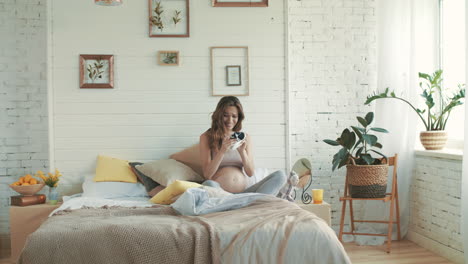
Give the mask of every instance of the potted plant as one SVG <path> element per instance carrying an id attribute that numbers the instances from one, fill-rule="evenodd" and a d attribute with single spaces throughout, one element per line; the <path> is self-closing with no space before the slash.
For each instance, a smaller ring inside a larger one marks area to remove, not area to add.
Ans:
<path id="1" fill-rule="evenodd" d="M 419 78 L 422 79 L 419 84 L 422 90 L 421 96 L 423 97 L 425 101 L 426 109 L 422 110 L 413 106 L 410 102 L 400 97 L 396 96 L 394 91 L 389 92 L 388 88 L 382 93 L 375 93 L 367 97 L 365 104 L 369 104 L 374 100 L 386 98 L 391 98 L 400 100 L 408 104 L 417 114 L 424 124 L 426 131 L 422 131 L 420 134 L 420 141 L 426 150 L 436 150 L 443 149 L 447 140 L 447 133 L 445 130 L 451 112 L 455 107 L 463 104 L 462 100 L 465 96 L 465 84 L 459 84 L 458 88 L 452 96 L 447 96 L 444 92 L 442 85 L 443 78 L 442 77 L 443 70 L 437 70 L 431 75 L 419 72 Z"/>
<path id="2" fill-rule="evenodd" d="M 347 171 L 347 176 L 351 197 L 356 198 L 380 198 L 385 196 L 387 184 L 388 168 L 387 159 L 385 155 L 375 149 L 381 149 L 382 145 L 378 141 L 378 137 L 370 133 L 371 131 L 385 133 L 389 132 L 385 129 L 370 126 L 374 118 L 374 112 L 368 112 L 365 117 L 356 117 L 362 127 L 355 126 L 351 126 L 352 131 L 347 128 L 343 130 L 340 137 L 335 140 L 325 139 L 324 142 L 333 146 L 341 146 L 340 150 L 333 156 L 332 167 L 333 171 L 346 165 Z M 381 156 L 383 158 L 374 158 L 371 153 Z"/>

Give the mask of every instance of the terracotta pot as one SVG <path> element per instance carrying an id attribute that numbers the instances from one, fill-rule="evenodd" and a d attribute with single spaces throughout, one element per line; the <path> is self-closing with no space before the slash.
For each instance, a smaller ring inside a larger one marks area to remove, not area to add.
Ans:
<path id="1" fill-rule="evenodd" d="M 420 139 L 421 143 L 427 151 L 428 150 L 439 150 L 443 149 L 446 143 L 448 138 L 447 133 L 446 131 L 422 131 L 420 134 Z"/>

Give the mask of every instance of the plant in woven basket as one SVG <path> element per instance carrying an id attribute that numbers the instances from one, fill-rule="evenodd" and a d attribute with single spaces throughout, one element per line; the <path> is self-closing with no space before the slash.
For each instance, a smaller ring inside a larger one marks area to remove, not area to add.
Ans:
<path id="1" fill-rule="evenodd" d="M 452 95 L 448 95 L 448 89 L 444 89 L 443 82 L 442 70 L 437 70 L 432 75 L 419 72 L 419 77 L 421 80 L 419 84 L 422 90 L 421 97 L 423 97 L 425 103 L 426 109 L 419 109 L 405 99 L 396 95 L 394 91 L 389 91 L 387 87 L 384 92 L 380 93 L 376 92 L 368 96 L 365 104 L 368 105 L 373 101 L 379 99 L 396 99 L 402 101 L 410 106 L 416 113 L 425 126 L 426 131 L 421 132 L 420 136 L 422 145 L 429 150 L 435 150 L 443 148 L 447 139 L 447 133 L 444 131 L 452 110 L 456 107 L 463 104 L 462 100 L 465 98 L 465 84 L 459 84 L 457 89 L 453 91 Z"/>
<path id="2" fill-rule="evenodd" d="M 382 145 L 379 143 L 376 135 L 371 134 L 372 130 L 374 132 L 389 133 L 386 129 L 369 126 L 374 120 L 374 112 L 368 112 L 365 117 L 356 117 L 362 127 L 356 126 L 351 126 L 352 131 L 347 128 L 343 130 L 340 137 L 335 140 L 325 139 L 324 142 L 333 146 L 341 146 L 341 149 L 333 156 L 332 165 L 333 172 L 336 168 L 340 168 L 348 164 L 367 165 L 377 165 L 381 164 L 381 159 L 377 159 L 372 157 L 371 153 L 374 153 L 384 157 L 386 156 L 375 149 L 382 149 Z"/>
<path id="3" fill-rule="evenodd" d="M 377 198 L 384 197 L 386 192 L 388 168 L 387 159 L 385 155 L 375 149 L 382 149 L 382 145 L 378 142 L 378 137 L 370 133 L 374 132 L 389 133 L 386 129 L 370 126 L 374 118 L 373 112 L 368 112 L 365 117 L 356 117 L 362 127 L 355 126 L 351 126 L 352 131 L 347 128 L 343 130 L 340 137 L 335 140 L 325 139 L 324 142 L 333 146 L 341 146 L 341 148 L 333 157 L 332 165 L 332 170 L 346 166 L 347 170 L 346 183 L 349 187 L 351 197 L 356 198 Z M 383 158 L 375 158 L 370 154 L 377 154 Z"/>

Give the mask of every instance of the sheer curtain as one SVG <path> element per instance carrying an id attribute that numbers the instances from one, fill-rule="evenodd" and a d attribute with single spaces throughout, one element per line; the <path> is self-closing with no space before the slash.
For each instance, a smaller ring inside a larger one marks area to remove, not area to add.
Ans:
<path id="1" fill-rule="evenodd" d="M 465 159 L 465 155 L 463 155 L 462 180 L 461 214 L 462 214 L 461 226 L 462 232 L 463 244 L 465 259 L 465 263 L 468 263 L 468 159 Z M 468 116 L 468 104 L 465 100 L 465 111 L 464 148 L 463 153 L 468 153 L 468 125 L 466 119 Z M 465 17 L 466 32 L 468 37 L 468 19 Z M 468 62 L 468 47 L 465 47 L 466 51 L 466 62 Z M 468 83 L 468 67 L 466 67 L 466 83 Z M 465 6 L 466 10 L 466 14 L 468 14 L 468 0 Z"/>
<path id="2" fill-rule="evenodd" d="M 377 89 L 381 91 L 388 87 L 396 93 L 412 102 L 419 102 L 418 72 L 432 72 L 436 67 L 437 63 L 436 48 L 437 38 L 438 0 L 379 0 L 377 8 L 378 28 L 378 50 L 377 56 L 378 60 Z M 408 106 L 400 101 L 389 99 L 380 99 L 372 103 L 375 108 L 375 126 L 389 130 L 389 134 L 378 133 L 379 140 L 383 146 L 382 152 L 391 157 L 394 153 L 398 153 L 398 183 L 402 236 L 406 235 L 409 226 L 410 202 L 410 188 L 413 170 L 415 142 L 422 128 L 415 112 Z M 389 209 L 390 203 L 370 202 L 361 203 L 362 208 L 361 213 L 355 219 L 380 219 L 389 217 Z M 385 241 L 385 237 L 378 237 L 356 236 L 356 242 L 360 244 L 381 244 Z M 387 233 L 387 225 L 382 224 L 366 225 L 360 226 L 358 230 L 381 233 Z M 393 234 L 396 239 L 396 225 L 394 225 Z M 392 186 L 390 181 L 387 186 Z"/>

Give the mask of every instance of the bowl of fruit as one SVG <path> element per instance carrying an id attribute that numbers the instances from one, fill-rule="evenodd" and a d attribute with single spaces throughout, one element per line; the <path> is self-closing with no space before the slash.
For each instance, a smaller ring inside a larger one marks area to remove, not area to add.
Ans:
<path id="1" fill-rule="evenodd" d="M 41 190 L 44 186 L 45 184 L 42 182 L 34 178 L 29 174 L 26 175 L 22 177 L 20 177 L 18 181 L 11 184 L 10 183 L 10 188 L 11 188 L 15 191 L 25 196 L 31 196 L 35 194 Z"/>

